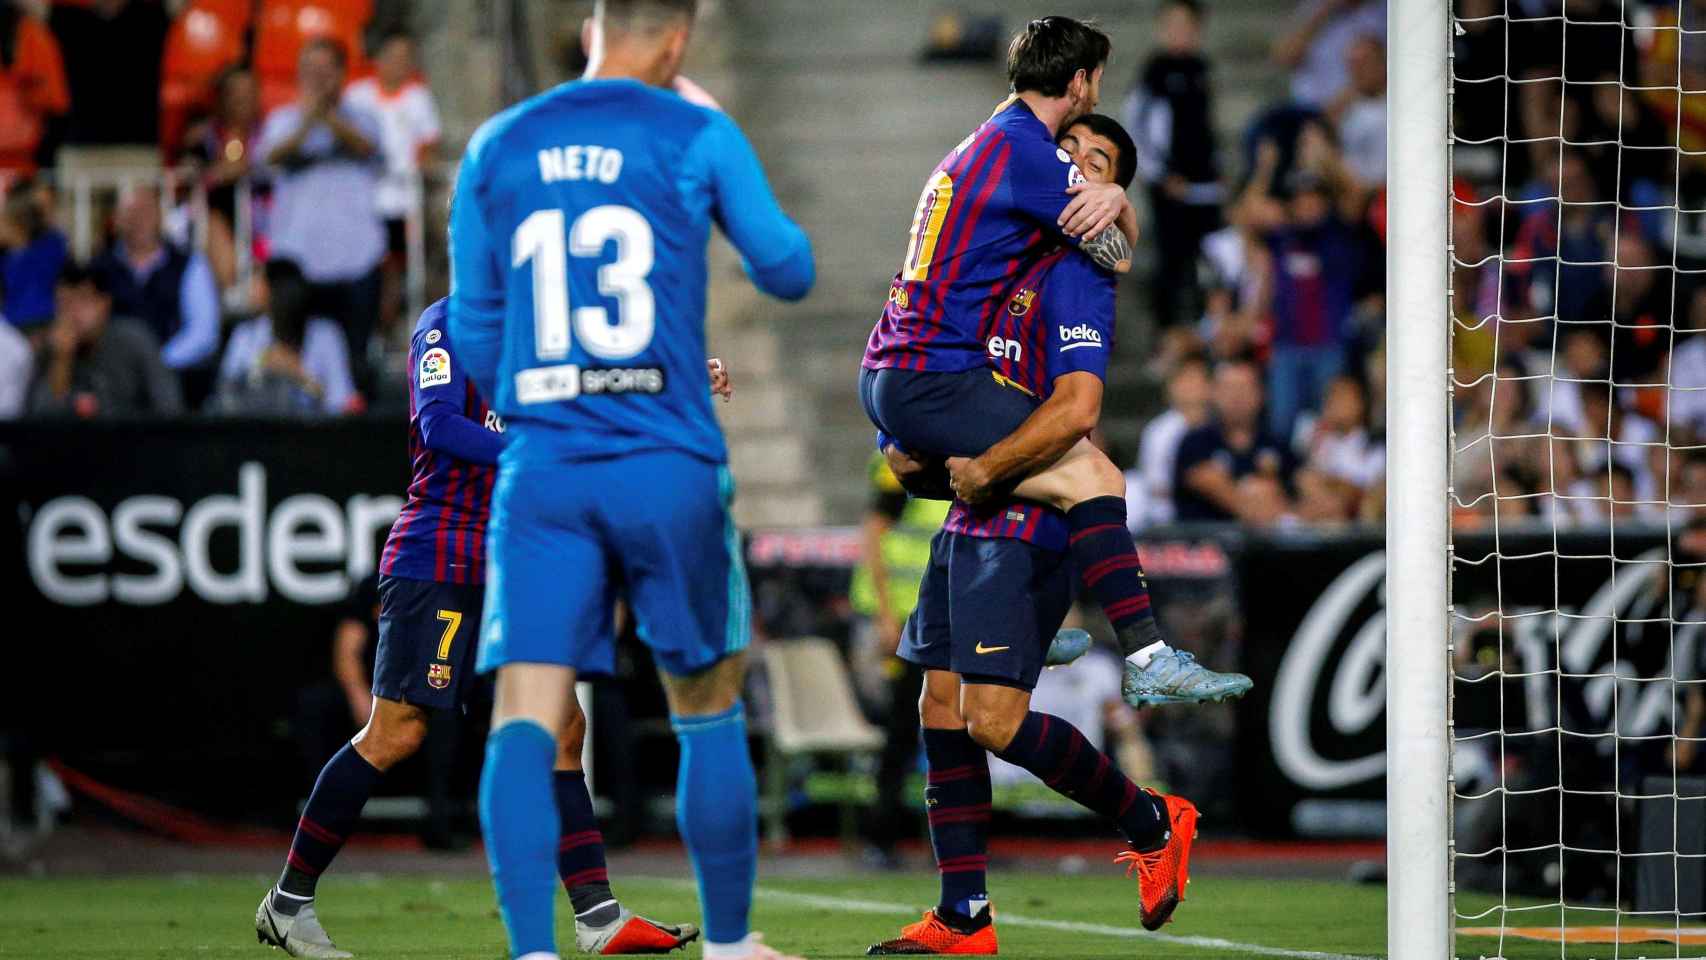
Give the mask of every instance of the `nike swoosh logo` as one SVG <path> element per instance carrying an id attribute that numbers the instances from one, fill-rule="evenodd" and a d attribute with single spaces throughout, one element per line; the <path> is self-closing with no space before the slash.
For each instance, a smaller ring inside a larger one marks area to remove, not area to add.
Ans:
<path id="1" fill-rule="evenodd" d="M 974 648 L 975 652 L 980 655 L 989 654 L 1010 649 L 1010 646 L 1005 646 L 985 647 L 980 641 Z"/>

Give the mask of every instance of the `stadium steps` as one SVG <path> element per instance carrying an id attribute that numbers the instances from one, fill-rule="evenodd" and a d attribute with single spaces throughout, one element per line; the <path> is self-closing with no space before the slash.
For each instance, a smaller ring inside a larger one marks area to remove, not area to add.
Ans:
<path id="1" fill-rule="evenodd" d="M 726 242 L 714 240 L 710 275 L 708 349 L 729 361 L 736 388 L 735 402 L 715 405 L 727 432 L 739 490 L 735 515 L 744 527 L 856 522 L 866 500 L 864 463 L 870 454 L 872 432 L 857 403 L 858 358 L 897 264 L 923 175 L 1007 92 L 999 63 L 922 65 L 916 58 L 937 5 L 892 2 L 832 4 L 814 0 L 719 0 L 703 3 L 699 29 L 685 72 L 704 83 L 742 123 L 788 210 L 813 237 L 820 279 L 811 297 L 799 306 L 780 305 L 753 292 Z M 1238 130 L 1283 80 L 1265 61 L 1276 18 L 1273 0 L 1215 0 L 1207 30 L 1228 164 L 1235 167 Z M 1119 330 L 1103 427 L 1122 462 L 1131 461 L 1141 423 L 1161 405 L 1160 391 L 1143 368 L 1154 340 L 1146 316 L 1143 265 L 1121 287 Z M 1103 110 L 1117 114 L 1148 46 L 1154 5 L 1063 0 L 1049 12 L 1098 18 L 1114 37 L 1117 51 L 1104 86 Z M 541 59 L 566 20 L 551 0 L 535 0 L 531 12 Z M 974 7 L 1001 16 L 1007 32 L 1039 12 L 1029 0 L 985 0 Z M 463 31 L 476 68 L 489 57 L 490 42 L 477 19 L 450 17 Z M 472 130 L 449 108 L 451 131 Z"/>

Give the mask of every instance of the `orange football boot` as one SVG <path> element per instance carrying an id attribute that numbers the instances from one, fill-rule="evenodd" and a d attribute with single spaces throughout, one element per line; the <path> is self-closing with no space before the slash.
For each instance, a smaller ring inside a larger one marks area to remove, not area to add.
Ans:
<path id="1" fill-rule="evenodd" d="M 1163 801 L 1170 820 L 1170 836 L 1160 848 L 1148 852 L 1126 851 L 1116 856 L 1115 862 L 1127 864 L 1127 877 L 1136 874 L 1139 885 L 1141 920 L 1144 929 L 1155 931 L 1169 921 L 1178 904 L 1185 899 L 1190 851 L 1197 834 L 1198 811 L 1191 802 L 1181 797 L 1160 794 L 1145 787 L 1146 792 Z"/>
<path id="2" fill-rule="evenodd" d="M 902 955 L 996 955 L 998 951 L 997 937 L 993 920 L 971 933 L 960 932 L 947 924 L 931 909 L 924 914 L 921 920 L 903 927 L 900 937 L 872 945 L 867 951 L 868 956 Z"/>
<path id="3" fill-rule="evenodd" d="M 609 927 L 582 930 L 581 925 L 577 923 L 577 941 L 582 952 L 609 955 L 666 954 L 699 937 L 699 930 L 691 924 L 673 925 L 659 923 L 629 912 L 624 908 L 618 922 L 613 922 Z"/>

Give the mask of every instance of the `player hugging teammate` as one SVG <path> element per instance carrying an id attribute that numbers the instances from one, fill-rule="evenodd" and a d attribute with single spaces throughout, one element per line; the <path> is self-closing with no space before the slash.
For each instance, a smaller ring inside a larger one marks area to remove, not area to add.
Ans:
<path id="1" fill-rule="evenodd" d="M 934 542 L 918 605 L 904 631 L 900 655 L 927 670 L 920 706 L 927 766 L 926 805 L 941 882 L 939 904 L 895 938 L 872 946 L 870 954 L 993 954 L 998 950 L 985 873 L 991 790 L 985 753 L 993 753 L 1117 824 L 1128 844 L 1116 858 L 1138 876 L 1141 923 L 1158 930 L 1183 898 L 1197 814 L 1189 800 L 1139 789 L 1066 720 L 1029 709 L 1047 646 L 1070 606 L 1075 579 L 1102 605 L 1125 654 L 1123 696 L 1133 705 L 1219 701 L 1247 692 L 1248 677 L 1210 671 L 1162 640 L 1126 520 L 1122 473 L 1085 438 L 1099 418 L 1114 324 L 1115 272 L 1128 269 L 1136 217 L 1125 195 L 1137 162 L 1131 139 L 1115 121 L 1093 113 L 1110 44 L 1102 32 L 1067 17 L 1033 20 L 1010 45 L 1008 69 L 1014 95 L 937 166 L 920 197 L 905 258 L 867 345 L 860 381 L 861 398 L 895 472 L 915 495 L 954 495 L 953 508 Z"/>

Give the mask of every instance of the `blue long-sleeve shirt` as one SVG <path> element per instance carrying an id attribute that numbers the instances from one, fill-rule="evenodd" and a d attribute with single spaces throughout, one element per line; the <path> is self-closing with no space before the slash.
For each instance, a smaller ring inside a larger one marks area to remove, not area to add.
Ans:
<path id="1" fill-rule="evenodd" d="M 723 438 L 712 413 L 705 365 L 706 243 L 714 220 L 740 252 L 748 275 L 759 289 L 790 301 L 807 295 L 816 277 L 810 242 L 778 205 L 751 145 L 729 117 L 631 79 L 595 79 L 568 83 L 491 118 L 472 138 L 462 163 L 451 220 L 453 278 L 449 328 L 466 370 L 516 435 L 516 449 L 538 449 L 556 458 L 603 456 L 647 449 L 678 449 L 717 463 L 727 459 Z"/>

